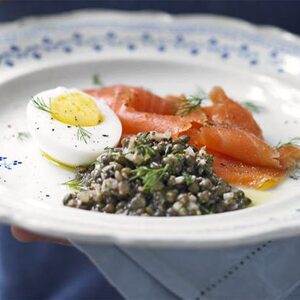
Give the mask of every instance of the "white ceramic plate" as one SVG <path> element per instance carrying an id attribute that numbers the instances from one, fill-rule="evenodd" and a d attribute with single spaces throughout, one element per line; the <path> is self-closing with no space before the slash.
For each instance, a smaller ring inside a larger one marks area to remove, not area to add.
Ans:
<path id="1" fill-rule="evenodd" d="M 18 140 L 18 133 L 26 131 L 25 107 L 31 96 L 43 90 L 59 86 L 84 88 L 93 87 L 92 75 L 98 74 L 105 85 L 122 83 L 145 87 L 159 94 L 193 93 L 200 87 L 207 91 L 214 85 L 221 85 L 233 97 L 242 101 L 250 100 L 264 108 L 255 116 L 263 129 L 267 140 L 272 144 L 300 135 L 300 43 L 297 37 L 274 28 L 253 26 L 242 21 L 206 15 L 173 17 L 165 14 L 141 13 L 125 13 L 101 11 L 88 11 L 43 18 L 32 18 L 0 26 L 0 214 L 2 223 L 15 224 L 37 232 L 81 241 L 108 242 L 136 245 L 185 246 L 202 247 L 232 245 L 295 235 L 300 233 L 300 181 L 290 178 L 272 191 L 260 192 L 247 191 L 257 205 L 241 211 L 209 216 L 170 218 L 145 218 L 103 214 L 63 207 L 62 198 L 68 189 L 61 184 L 74 176 L 71 172 L 57 167 L 44 160 L 32 139 Z"/>

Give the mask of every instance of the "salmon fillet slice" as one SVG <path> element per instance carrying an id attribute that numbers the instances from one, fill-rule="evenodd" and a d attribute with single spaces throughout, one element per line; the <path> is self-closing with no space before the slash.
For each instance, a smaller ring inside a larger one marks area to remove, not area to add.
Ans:
<path id="1" fill-rule="evenodd" d="M 280 161 L 283 168 L 288 169 L 294 168 L 300 160 L 300 147 L 295 145 L 287 144 L 282 146 L 278 149 L 278 150 L 280 154 Z"/>
<path id="2" fill-rule="evenodd" d="M 171 96 L 164 98 L 157 96 L 150 92 L 141 88 L 119 85 L 114 86 L 93 90 L 87 90 L 86 92 L 99 99 L 106 101 L 119 117 L 122 123 L 124 135 L 131 135 L 146 131 L 171 132 L 172 137 L 187 135 L 191 136 L 190 143 L 198 148 L 206 146 L 209 152 L 214 155 L 214 169 L 217 175 L 223 178 L 232 184 L 236 184 L 259 188 L 274 186 L 287 176 L 300 159 L 300 148 L 290 145 L 286 145 L 277 149 L 267 144 L 263 139 L 261 130 L 249 111 L 228 97 L 220 87 L 213 88 L 210 94 L 213 104 L 209 107 L 195 109 L 185 117 L 175 115 L 183 96 Z"/>
<path id="3" fill-rule="evenodd" d="M 182 132 L 187 130 L 193 126 L 193 123 L 204 124 L 207 119 L 205 113 L 198 109 L 186 117 L 175 115 L 176 111 L 176 97 L 172 96 L 165 98 L 158 97 L 152 93 L 141 88 L 137 88 L 119 85 L 109 87 L 96 90 L 86 90 L 85 92 L 99 99 L 106 101 L 119 117 L 122 124 L 124 134 L 134 134 L 145 131 L 156 131 L 161 132 L 170 131 L 173 136 L 177 136 Z"/>
<path id="4" fill-rule="evenodd" d="M 210 149 L 214 150 L 246 163 L 259 166 L 272 167 L 281 169 L 282 167 L 279 159 L 280 155 L 278 150 L 270 146 L 252 133 L 237 127 L 211 126 L 204 126 L 198 130 L 192 129 L 185 133 L 191 136 L 191 142 L 197 147 L 206 146 Z"/>
<path id="5" fill-rule="evenodd" d="M 263 137 L 261 129 L 257 123 L 254 119 L 252 115 L 248 110 L 238 103 L 229 98 L 221 87 L 214 87 L 209 94 L 209 98 L 213 101 L 213 106 L 203 108 L 209 119 L 213 124 L 229 125 L 230 126 L 238 127 L 253 133 L 258 137 L 261 138 Z"/>
<path id="6" fill-rule="evenodd" d="M 233 184 L 246 186 L 254 188 L 265 189 L 270 188 L 275 186 L 285 178 L 288 173 L 284 170 L 275 168 L 266 167 L 250 165 L 232 158 L 223 154 L 212 151 L 208 151 L 214 156 L 213 167 L 214 170 L 217 175 L 218 176 Z"/>

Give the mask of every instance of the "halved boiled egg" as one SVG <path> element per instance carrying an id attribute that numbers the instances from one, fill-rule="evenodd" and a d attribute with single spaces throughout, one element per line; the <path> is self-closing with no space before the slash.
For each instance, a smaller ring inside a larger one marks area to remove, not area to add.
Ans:
<path id="1" fill-rule="evenodd" d="M 68 89 L 63 87 L 59 87 L 54 89 L 42 92 L 33 97 L 29 102 L 27 108 L 27 117 L 31 133 L 36 139 L 42 151 L 49 157 L 55 161 L 70 166 L 77 166 L 86 165 L 94 161 L 101 152 L 107 147 L 113 147 L 117 145 L 120 139 L 122 132 L 122 127 L 120 121 L 116 115 L 105 102 L 101 100 L 97 100 L 91 96 L 77 89 Z"/>

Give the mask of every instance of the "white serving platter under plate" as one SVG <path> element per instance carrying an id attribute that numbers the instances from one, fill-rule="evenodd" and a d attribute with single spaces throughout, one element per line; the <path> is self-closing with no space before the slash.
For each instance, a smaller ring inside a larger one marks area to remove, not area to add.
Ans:
<path id="1" fill-rule="evenodd" d="M 97 213 L 64 207 L 61 201 L 68 188 L 61 184 L 74 176 L 72 172 L 58 167 L 45 160 L 33 140 L 19 134 L 27 131 L 25 112 L 26 104 L 31 97 L 41 91 L 59 86 L 83 88 L 95 87 L 92 77 L 97 74 L 105 85 L 121 83 L 145 87 L 161 95 L 186 93 L 191 94 L 201 88 L 208 92 L 213 85 L 220 85 L 234 98 L 244 101 L 251 101 L 263 108 L 255 117 L 263 129 L 267 141 L 273 145 L 300 135 L 300 43 L 298 37 L 272 27 L 257 27 L 241 21 L 222 17 L 204 15 L 182 16 L 175 17 L 159 13 L 125 13 L 109 11 L 81 11 L 75 13 L 39 18 L 32 18 L 0 25 L 0 218 L 2 223 L 14 224 L 39 233 L 80 241 L 100 243 L 107 242 L 139 246 L 166 246 L 213 247 L 242 244 L 296 235 L 300 233 L 300 181 L 296 173 L 274 190 L 256 192 L 246 190 L 256 205 L 241 211 L 206 216 L 165 218 L 133 217 Z"/>

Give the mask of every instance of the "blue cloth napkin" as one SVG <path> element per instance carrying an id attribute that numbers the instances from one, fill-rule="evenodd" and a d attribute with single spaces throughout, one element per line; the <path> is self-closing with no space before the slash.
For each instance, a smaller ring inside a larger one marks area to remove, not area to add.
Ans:
<path id="1" fill-rule="evenodd" d="M 89 257 L 110 282 L 127 299 L 191 299 L 195 300 L 216 299 L 233 299 L 253 300 L 268 299 L 272 300 L 287 299 L 299 299 L 300 294 L 295 291 L 300 283 L 300 268 L 299 264 L 300 250 L 300 237 L 276 241 L 268 241 L 256 245 L 233 248 L 207 249 L 203 250 L 187 249 L 161 249 L 149 248 L 145 249 L 110 245 L 91 245 L 74 243 L 78 248 Z"/>

